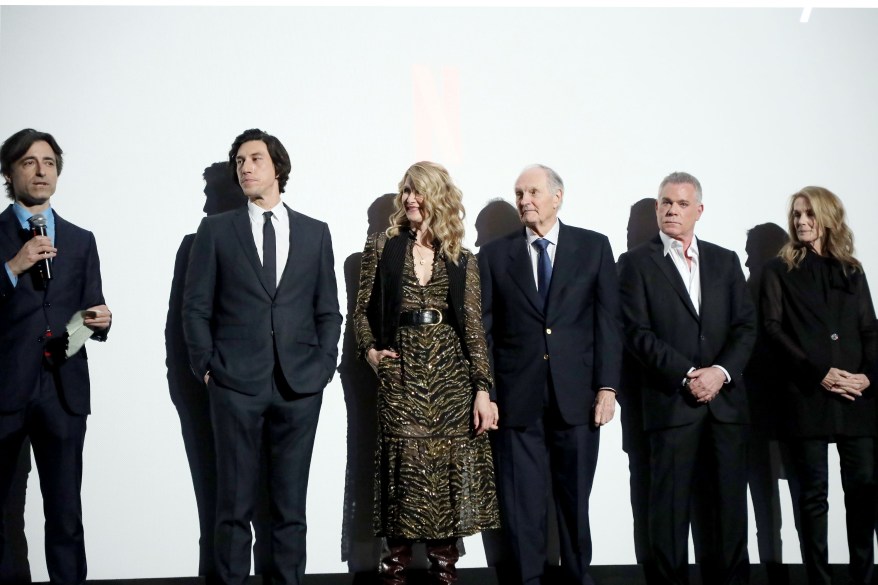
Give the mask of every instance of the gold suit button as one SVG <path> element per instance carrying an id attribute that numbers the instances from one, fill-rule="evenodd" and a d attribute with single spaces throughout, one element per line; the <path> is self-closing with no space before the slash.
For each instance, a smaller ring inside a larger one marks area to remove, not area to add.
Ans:
<path id="1" fill-rule="evenodd" d="M 546 334 L 551 335 L 552 333 L 552 332 L 551 328 L 547 328 L 546 330 Z"/>
<path id="2" fill-rule="evenodd" d="M 833 333 L 830 335 L 830 339 L 834 341 L 836 341 L 840 338 L 839 337 L 837 333 Z"/>
<path id="3" fill-rule="evenodd" d="M 549 359 L 549 355 L 547 354 L 544 355 L 544 360 L 548 360 Z"/>

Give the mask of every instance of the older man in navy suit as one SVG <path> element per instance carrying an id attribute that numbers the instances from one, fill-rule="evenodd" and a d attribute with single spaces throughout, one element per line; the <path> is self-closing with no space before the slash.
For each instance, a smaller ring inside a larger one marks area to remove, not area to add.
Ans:
<path id="1" fill-rule="evenodd" d="M 236 137 L 229 154 L 229 165 L 249 201 L 247 207 L 203 218 L 192 247 L 184 291 L 183 323 L 192 371 L 205 383 L 209 396 L 217 459 L 217 490 L 216 549 L 217 575 L 224 584 L 244 584 L 250 572 L 251 530 L 263 437 L 267 442 L 271 510 L 271 564 L 267 578 L 276 583 L 300 584 L 305 571 L 306 489 L 323 390 L 334 374 L 342 318 L 339 310 L 331 238 L 326 224 L 289 209 L 281 200 L 292 167 L 286 150 L 276 137 L 254 128 Z"/>
<path id="2" fill-rule="evenodd" d="M 615 262 L 608 239 L 602 234 L 560 223 L 557 216 L 564 194 L 563 182 L 556 172 L 541 164 L 524 169 L 515 184 L 516 203 L 524 227 L 483 247 L 479 255 L 485 328 L 492 360 L 501 425 L 496 435 L 495 450 L 502 521 L 511 556 L 513 579 L 527 585 L 540 583 L 546 561 L 547 501 L 550 488 L 554 492 L 560 537 L 562 572 L 565 583 L 581 585 L 593 582 L 588 572 L 592 554 L 588 504 L 598 456 L 600 427 L 613 418 L 620 371 L 622 343 Z"/>
<path id="3" fill-rule="evenodd" d="M 683 585 L 688 582 L 688 557 L 689 512 L 696 469 L 708 470 L 709 483 L 704 499 L 711 504 L 707 524 L 715 524 L 707 557 L 702 568 L 705 583 L 746 584 L 750 573 L 747 546 L 747 479 L 746 468 L 748 405 L 742 374 L 756 340 L 756 317 L 737 254 L 695 237 L 695 225 L 703 211 L 701 184 L 693 175 L 677 171 L 661 181 L 655 207 L 660 232 L 655 238 L 620 256 L 620 286 L 627 345 L 641 365 L 639 376 L 643 406 L 643 423 L 650 444 L 649 533 L 651 560 L 646 568 L 649 584 Z"/>
<path id="4" fill-rule="evenodd" d="M 0 258 L 5 263 L 0 270 L 0 507 L 6 502 L 23 442 L 29 436 L 38 469 L 46 519 L 45 529 L 46 563 L 52 584 L 82 584 L 86 578 L 86 562 L 80 493 L 82 477 L 82 454 L 90 403 L 88 364 L 85 347 L 74 353 L 67 349 L 66 323 L 78 312 L 95 339 L 105 341 L 112 317 L 103 297 L 98 254 L 93 234 L 62 219 L 50 205 L 63 164 L 62 150 L 50 134 L 26 128 L 7 139 L 0 150 L 0 167 L 12 205 L 0 214 Z M 4 545 L 0 526 L 0 558 Z"/>

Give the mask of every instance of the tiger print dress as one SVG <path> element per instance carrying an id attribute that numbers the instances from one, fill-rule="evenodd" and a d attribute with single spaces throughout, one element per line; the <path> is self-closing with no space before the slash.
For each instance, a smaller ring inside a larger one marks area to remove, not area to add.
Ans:
<path id="1" fill-rule="evenodd" d="M 467 250 L 465 312 L 462 327 L 471 362 L 466 359 L 457 331 L 449 324 L 397 328 L 396 340 L 397 359 L 385 358 L 379 363 L 378 424 L 373 524 L 376 535 L 414 539 L 436 539 L 465 536 L 499 526 L 499 514 L 495 488 L 492 457 L 487 433 L 474 437 L 472 422 L 473 394 L 492 385 L 482 322 L 478 263 Z M 407 248 L 402 280 L 402 311 L 430 308 L 447 309 L 448 273 L 439 253 L 434 254 L 432 279 L 422 287 L 415 275 L 410 241 Z M 360 285 L 355 312 L 358 346 L 362 356 L 375 344 L 366 314 L 377 266 L 376 239 L 387 237 L 380 233 L 368 239 L 362 258 Z"/>

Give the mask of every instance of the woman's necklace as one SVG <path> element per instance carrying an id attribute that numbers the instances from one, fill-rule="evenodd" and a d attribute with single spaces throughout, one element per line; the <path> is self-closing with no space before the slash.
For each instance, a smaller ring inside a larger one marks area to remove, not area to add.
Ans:
<path id="1" fill-rule="evenodd" d="M 425 264 L 425 261 L 418 249 L 421 245 L 420 243 L 416 241 L 414 246 L 415 254 L 417 255 L 419 264 L 422 266 Z"/>

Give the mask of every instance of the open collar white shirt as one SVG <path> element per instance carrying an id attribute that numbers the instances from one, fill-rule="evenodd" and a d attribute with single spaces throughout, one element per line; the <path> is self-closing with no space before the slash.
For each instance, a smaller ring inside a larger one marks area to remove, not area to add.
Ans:
<path id="1" fill-rule="evenodd" d="M 659 232 L 664 248 L 664 256 L 670 256 L 682 279 L 696 312 L 700 315 L 701 293 L 699 248 L 697 238 L 693 235 L 689 248 L 685 253 L 683 249 L 683 243 L 670 237 L 663 232 Z"/>

